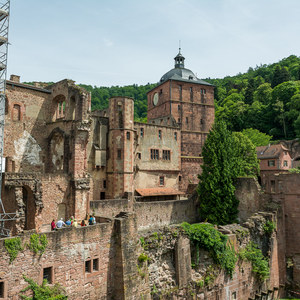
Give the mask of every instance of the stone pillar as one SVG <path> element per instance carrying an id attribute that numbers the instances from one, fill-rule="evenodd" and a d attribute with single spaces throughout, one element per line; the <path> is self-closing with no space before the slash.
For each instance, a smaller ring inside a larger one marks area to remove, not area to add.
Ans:
<path id="1" fill-rule="evenodd" d="M 115 220 L 115 234 L 116 250 L 115 269 L 114 280 L 115 284 L 114 289 L 114 299 L 123 300 L 140 299 L 149 300 L 151 299 L 148 279 L 147 268 L 142 269 L 145 274 L 140 274 L 138 268 L 138 258 L 142 251 L 142 250 L 138 242 L 136 221 L 135 214 L 122 212 Z"/>
<path id="2" fill-rule="evenodd" d="M 74 179 L 73 182 L 73 188 L 74 206 L 74 210 L 73 214 L 75 219 L 77 220 L 81 220 L 85 219 L 89 209 L 89 203 L 90 183 L 90 178 L 88 177 L 86 178 Z"/>
<path id="3" fill-rule="evenodd" d="M 179 238 L 176 245 L 175 252 L 176 277 L 177 283 L 180 289 L 181 288 L 187 286 L 191 279 L 191 258 L 190 245 L 190 241 L 188 238 L 184 237 L 179 237 Z"/>
<path id="4" fill-rule="evenodd" d="M 16 225 L 16 230 L 18 234 L 24 231 L 25 223 L 25 205 L 23 199 L 23 191 L 22 186 L 16 186 L 15 189 L 15 195 L 16 201 L 18 208 L 16 215 L 17 216 Z"/>

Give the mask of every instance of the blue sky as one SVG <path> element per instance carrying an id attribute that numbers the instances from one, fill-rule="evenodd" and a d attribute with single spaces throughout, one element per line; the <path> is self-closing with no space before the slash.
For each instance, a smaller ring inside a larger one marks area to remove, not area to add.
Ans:
<path id="1" fill-rule="evenodd" d="M 57 81 L 68 78 L 80 83 L 103 86 L 156 83 L 160 77 L 174 66 L 173 59 L 178 52 L 178 43 L 181 39 L 182 52 L 185 57 L 185 67 L 191 69 L 200 78 L 218 78 L 247 71 L 250 66 L 273 63 L 292 54 L 300 56 L 300 0 L 150 0 L 88 0 L 84 1 L 72 0 L 11 0 L 11 10 L 9 40 L 8 75 L 16 74 L 21 76 L 21 81 Z"/>

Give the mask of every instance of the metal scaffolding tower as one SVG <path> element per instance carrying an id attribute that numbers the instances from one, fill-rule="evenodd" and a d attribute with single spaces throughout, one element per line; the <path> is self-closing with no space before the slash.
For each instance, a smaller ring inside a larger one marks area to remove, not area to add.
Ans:
<path id="1" fill-rule="evenodd" d="M 5 228 L 5 221 L 12 220 L 16 220 L 16 213 L 6 213 L 2 200 L 1 189 L 2 191 L 2 175 L 5 170 L 5 162 L 3 158 L 4 134 L 5 108 L 5 98 L 6 83 L 7 65 L 8 43 L 9 22 L 10 4 L 10 0 L 5 1 L 1 0 L 0 3 L 0 190 L 0 236 L 9 236 L 10 233 L 8 229 Z"/>

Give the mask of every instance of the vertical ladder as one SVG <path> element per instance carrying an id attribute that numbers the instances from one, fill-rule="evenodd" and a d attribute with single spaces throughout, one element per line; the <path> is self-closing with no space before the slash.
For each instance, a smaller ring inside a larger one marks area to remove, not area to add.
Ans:
<path id="1" fill-rule="evenodd" d="M 0 188 L 2 191 L 2 175 L 5 170 L 5 162 L 3 158 L 4 136 L 5 107 L 5 93 L 6 85 L 7 65 L 8 43 L 9 22 L 10 6 L 10 0 L 5 1 L 1 0 L 0 3 Z M 2 196 L 0 191 L 0 236 L 9 236 L 9 230 L 5 228 L 5 221 L 15 219 L 17 213 L 6 213 L 2 200 Z"/>

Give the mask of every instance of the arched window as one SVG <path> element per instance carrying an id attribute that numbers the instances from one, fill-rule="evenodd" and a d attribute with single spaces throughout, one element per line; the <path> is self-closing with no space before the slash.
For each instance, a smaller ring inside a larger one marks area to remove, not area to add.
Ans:
<path id="1" fill-rule="evenodd" d="M 12 114 L 12 120 L 15 121 L 20 121 L 21 119 L 21 109 L 20 105 L 16 104 L 14 104 Z"/>

